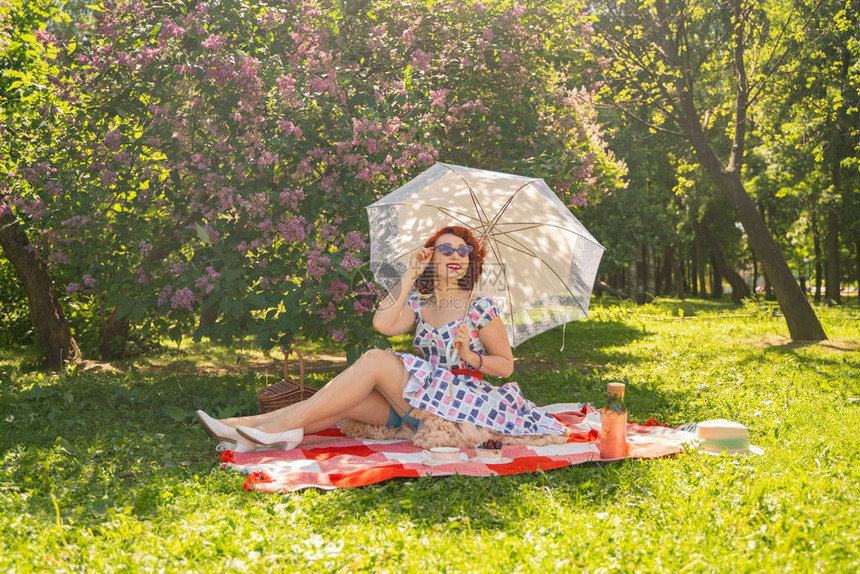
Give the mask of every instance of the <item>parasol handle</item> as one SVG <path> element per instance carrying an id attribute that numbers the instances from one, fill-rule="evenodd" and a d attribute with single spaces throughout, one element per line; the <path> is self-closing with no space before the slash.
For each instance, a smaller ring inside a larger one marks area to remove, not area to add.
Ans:
<path id="1" fill-rule="evenodd" d="M 468 303 L 462 318 L 460 324 L 466 323 L 471 306 L 472 302 L 473 290 L 470 290 Z M 454 345 L 455 351 L 459 352 L 459 342 Z"/>
<path id="2" fill-rule="evenodd" d="M 465 323 L 468 319 L 468 314 L 471 308 L 473 291 L 470 290 L 468 302 L 466 309 L 460 323 L 461 324 Z M 449 400 L 453 401 L 454 398 L 453 393 L 453 385 L 449 385 Z M 455 352 L 459 355 L 459 343 L 455 343 L 454 348 Z"/>

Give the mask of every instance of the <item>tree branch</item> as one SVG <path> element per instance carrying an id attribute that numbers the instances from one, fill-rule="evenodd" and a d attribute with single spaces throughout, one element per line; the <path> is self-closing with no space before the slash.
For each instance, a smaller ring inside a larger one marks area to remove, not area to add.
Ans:
<path id="1" fill-rule="evenodd" d="M 744 58 L 745 54 L 745 35 L 747 14 L 742 5 L 743 0 L 733 0 L 732 6 L 733 12 L 733 63 L 737 80 L 737 91 L 735 99 L 735 123 L 730 156 L 727 167 L 727 171 L 738 171 L 744 160 L 745 140 L 749 90 Z"/>
<path id="2" fill-rule="evenodd" d="M 784 61 L 790 52 L 785 48 L 777 58 L 776 53 L 781 44 L 796 11 L 792 10 L 780 32 L 769 57 L 761 67 L 766 70 L 762 75 L 763 80 L 760 82 L 753 82 L 750 88 L 749 99 L 750 106 L 760 96 L 768 82 L 767 80 L 781 68 Z M 801 29 L 806 29 L 812 19 L 818 12 L 824 0 L 818 0 L 801 26 Z"/>
<path id="3" fill-rule="evenodd" d="M 619 111 L 629 118 L 657 132 L 683 138 L 686 135 L 682 132 L 676 131 L 661 127 L 648 121 L 632 112 L 626 108 L 614 102 L 607 106 L 597 106 L 600 107 L 605 107 L 608 109 L 613 109 Z"/>

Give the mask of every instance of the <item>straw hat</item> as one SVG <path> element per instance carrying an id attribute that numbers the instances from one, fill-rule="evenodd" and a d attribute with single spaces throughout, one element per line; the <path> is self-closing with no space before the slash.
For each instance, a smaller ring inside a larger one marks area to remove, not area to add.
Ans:
<path id="1" fill-rule="evenodd" d="M 756 446 L 751 445 L 749 441 L 748 429 L 742 424 L 724 419 L 715 419 L 698 423 L 696 433 L 701 449 L 710 454 L 718 454 L 724 451 L 730 454 L 763 454 L 763 450 Z"/>

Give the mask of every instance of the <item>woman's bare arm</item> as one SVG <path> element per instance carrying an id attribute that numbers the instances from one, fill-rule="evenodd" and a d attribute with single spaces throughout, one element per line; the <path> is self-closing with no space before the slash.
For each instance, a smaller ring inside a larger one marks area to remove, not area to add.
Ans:
<path id="1" fill-rule="evenodd" d="M 406 304 L 411 287 L 427 266 L 433 253 L 433 248 L 423 248 L 414 254 L 410 261 L 410 265 L 400 282 L 385 296 L 373 318 L 373 326 L 378 332 L 386 336 L 400 335 L 411 330 L 415 324 L 415 316 L 410 306 Z"/>
<path id="2" fill-rule="evenodd" d="M 509 377 L 513 372 L 513 355 L 503 323 L 499 317 L 495 317 L 478 331 L 478 335 L 485 351 L 482 357 L 470 349 L 468 344 L 469 340 L 468 328 L 466 324 L 461 325 L 455 338 L 455 343 L 459 340 L 466 344 L 459 345 L 461 358 L 475 370 L 480 366 L 480 371 L 485 374 L 505 378 Z"/>

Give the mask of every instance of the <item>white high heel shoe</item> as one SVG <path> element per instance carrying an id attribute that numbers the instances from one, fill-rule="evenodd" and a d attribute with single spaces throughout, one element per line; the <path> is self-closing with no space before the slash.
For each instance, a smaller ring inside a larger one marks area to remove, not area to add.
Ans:
<path id="1" fill-rule="evenodd" d="M 237 433 L 235 428 L 229 426 L 212 417 L 200 409 L 196 413 L 198 420 L 205 431 L 212 439 L 232 444 L 231 450 L 235 452 L 251 452 L 257 449 L 258 444 L 251 441 Z"/>
<path id="2" fill-rule="evenodd" d="M 257 445 L 269 447 L 273 449 L 290 450 L 295 448 L 303 441 L 303 428 L 294 429 L 277 433 L 266 433 L 255 428 L 239 426 L 235 429 L 239 435 L 251 441 Z"/>

